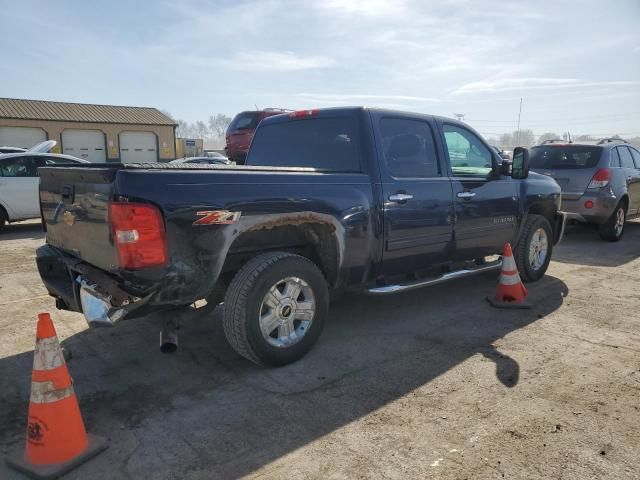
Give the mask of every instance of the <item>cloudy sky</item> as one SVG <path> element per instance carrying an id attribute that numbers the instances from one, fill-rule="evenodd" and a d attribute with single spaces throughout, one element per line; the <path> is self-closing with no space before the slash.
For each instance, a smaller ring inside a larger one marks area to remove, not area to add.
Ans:
<path id="1" fill-rule="evenodd" d="M 115 0 L 108 2 L 70 1 L 0 0 L 2 22 L 0 96 L 64 101 L 157 107 L 171 112 L 174 117 L 194 121 L 218 112 L 232 115 L 244 109 L 273 106 L 293 108 L 351 105 L 377 106 L 444 115 L 465 114 L 465 120 L 487 136 L 516 129 L 519 103 L 523 97 L 522 126 L 540 134 L 546 131 L 599 134 L 640 135 L 640 0 L 528 1 L 308 0 L 190 0 L 178 2 Z"/>

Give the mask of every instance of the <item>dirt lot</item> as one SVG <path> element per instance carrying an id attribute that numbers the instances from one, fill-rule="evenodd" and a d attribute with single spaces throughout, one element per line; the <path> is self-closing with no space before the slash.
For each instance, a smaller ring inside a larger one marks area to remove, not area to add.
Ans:
<path id="1" fill-rule="evenodd" d="M 546 279 L 530 287 L 530 299 L 535 307 L 529 311 L 495 311 L 483 299 L 495 289 L 494 273 L 387 298 L 347 296 L 333 307 L 330 321 L 316 348 L 303 361 L 278 369 L 261 369 L 235 355 L 224 339 L 218 311 L 201 318 L 189 317 L 181 332 L 180 351 L 171 357 L 158 352 L 158 319 L 148 318 L 124 323 L 114 329 L 88 330 L 81 315 L 57 311 L 38 279 L 33 250 L 44 241 L 37 224 L 13 225 L 0 238 L 0 445 L 5 453 L 23 443 L 37 312 L 51 311 L 61 340 L 73 355 L 69 365 L 89 431 L 110 438 L 110 449 L 66 477 L 72 479 L 151 478 L 155 479 L 266 478 L 440 478 L 453 479 L 516 478 L 613 479 L 640 478 L 640 223 L 631 223 L 620 244 L 604 244 L 590 228 L 574 227 L 556 252 Z M 22 478 L 1 464 L 1 479 Z"/>

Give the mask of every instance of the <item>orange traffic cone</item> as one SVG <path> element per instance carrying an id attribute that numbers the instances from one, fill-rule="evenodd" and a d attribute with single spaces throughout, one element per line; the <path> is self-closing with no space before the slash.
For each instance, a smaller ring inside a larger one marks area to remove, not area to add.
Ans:
<path id="1" fill-rule="evenodd" d="M 35 478 L 43 479 L 56 478 L 96 455 L 107 447 L 106 441 L 98 436 L 87 435 L 73 387 L 73 382 L 68 371 L 53 323 L 48 313 L 40 313 L 38 317 L 29 409 L 26 445 L 25 452 L 7 457 L 7 463 L 12 467 Z"/>
<path id="2" fill-rule="evenodd" d="M 531 308 L 531 304 L 525 303 L 525 299 L 528 293 L 520 278 L 515 260 L 513 255 L 511 246 L 509 242 L 505 243 L 502 259 L 502 266 L 496 296 L 494 297 L 487 297 L 487 299 L 492 306 L 499 308 L 522 308 L 526 309 Z"/>

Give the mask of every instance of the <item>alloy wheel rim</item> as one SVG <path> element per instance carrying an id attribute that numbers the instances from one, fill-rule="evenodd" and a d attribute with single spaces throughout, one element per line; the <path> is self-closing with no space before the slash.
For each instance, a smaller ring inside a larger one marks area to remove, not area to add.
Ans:
<path id="1" fill-rule="evenodd" d="M 260 329 L 265 340 L 274 347 L 288 347 L 298 342 L 307 334 L 314 319 L 316 304 L 312 289 L 307 282 L 298 277 L 286 277 L 273 285 L 264 296 L 260 309 L 259 318 Z"/>
<path id="2" fill-rule="evenodd" d="M 616 236 L 620 236 L 624 227 L 625 217 L 625 213 L 623 208 L 619 208 L 616 215 L 616 221 L 614 229 L 615 229 Z"/>
<path id="3" fill-rule="evenodd" d="M 540 269 L 544 264 L 546 260 L 548 252 L 548 239 L 546 231 L 542 228 L 538 228 L 533 234 L 529 249 L 529 263 L 532 269 L 536 271 Z"/>

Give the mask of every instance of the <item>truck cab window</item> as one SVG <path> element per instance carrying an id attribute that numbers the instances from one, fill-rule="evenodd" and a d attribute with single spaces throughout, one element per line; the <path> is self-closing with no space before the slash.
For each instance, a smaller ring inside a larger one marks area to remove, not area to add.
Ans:
<path id="1" fill-rule="evenodd" d="M 401 118 L 381 118 L 380 123 L 380 129 L 382 149 L 386 168 L 391 176 L 398 178 L 424 178 L 440 176 L 433 135 L 429 124 L 424 121 Z"/>
<path id="2" fill-rule="evenodd" d="M 346 117 L 330 117 L 276 122 L 264 125 L 258 129 L 252 143 L 246 163 L 253 166 L 306 167 L 337 172 L 360 172 L 358 143 L 356 137 L 356 123 L 354 119 Z"/>
<path id="3" fill-rule="evenodd" d="M 486 176 L 492 171 L 493 165 L 493 156 L 491 152 L 477 136 L 470 131 L 460 127 L 448 124 L 444 124 L 444 135 L 450 163 L 452 171 L 454 176 Z"/>

